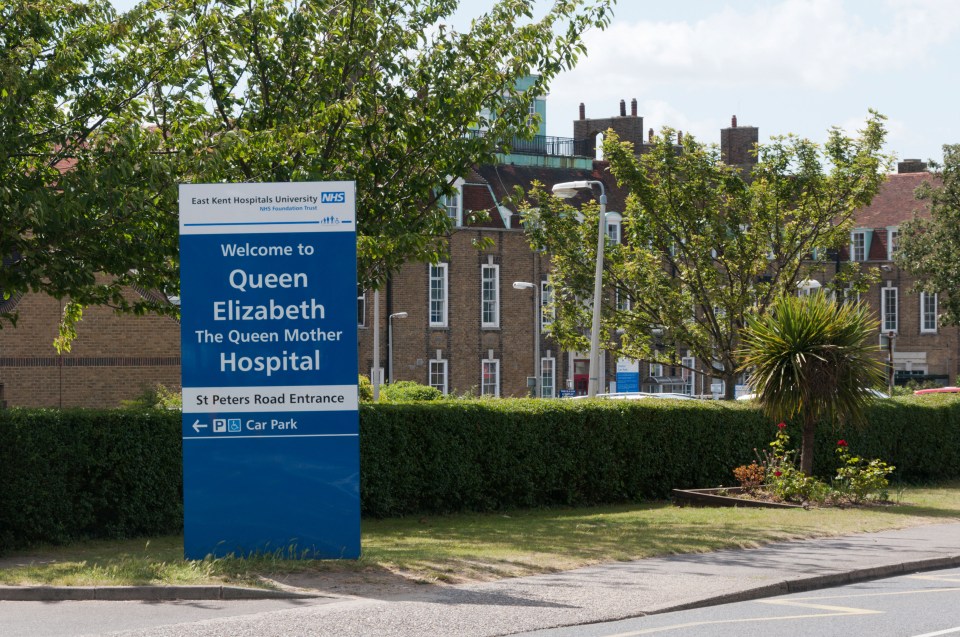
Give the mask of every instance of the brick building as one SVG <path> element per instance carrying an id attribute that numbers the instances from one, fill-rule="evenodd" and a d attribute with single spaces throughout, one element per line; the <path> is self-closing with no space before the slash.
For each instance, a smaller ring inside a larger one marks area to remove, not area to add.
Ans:
<path id="1" fill-rule="evenodd" d="M 530 249 L 514 211 L 503 204 L 516 185 L 526 189 L 536 180 L 548 188 L 563 181 L 602 180 L 608 194 L 608 233 L 619 238 L 618 218 L 627 194 L 617 187 L 604 162 L 593 159 L 598 135 L 610 127 L 644 153 L 644 125 L 633 99 L 629 115 L 622 100 L 618 116 L 588 120 L 583 104 L 573 125 L 574 139 L 532 145 L 501 158 L 497 165 L 479 166 L 459 183 L 460 194 L 448 207 L 451 217 L 460 220 L 464 210 L 485 210 L 491 220 L 475 226 L 459 227 L 447 238 L 451 258 L 437 266 L 411 262 L 394 275 L 381 295 L 381 367 L 387 371 L 392 363 L 392 378 L 434 385 L 445 392 L 515 396 L 529 395 L 530 378 L 542 369 L 542 396 L 552 397 L 565 387 L 586 394 L 588 352 L 565 352 L 537 326 L 548 320 L 534 309 L 535 295 L 528 289 L 513 289 L 513 281 L 539 285 L 539 298 L 548 299 L 549 258 Z M 881 283 L 862 296 L 882 317 L 883 334 L 895 333 L 892 348 L 886 336 L 877 335 L 879 343 L 890 350 L 898 382 L 933 379 L 943 384 L 954 383 L 960 362 L 960 340 L 957 329 L 937 326 L 937 297 L 912 292 L 912 279 L 891 262 L 899 224 L 926 210 L 912 195 L 919 183 L 932 178 L 922 163 L 910 160 L 900 163 L 897 174 L 891 174 L 872 204 L 858 215 L 858 226 L 851 234 L 851 245 L 836 253 L 834 263 L 815 275 L 817 285 L 827 285 L 845 260 L 856 260 L 881 269 Z M 639 370 L 643 391 L 675 391 L 700 395 L 711 393 L 711 377 L 640 361 Z M 760 138 L 757 127 L 739 126 L 734 115 L 730 127 L 720 130 L 721 157 L 728 163 L 746 170 L 756 161 L 751 151 Z M 360 296 L 360 369 L 373 370 L 371 295 Z M 602 353 L 602 390 L 609 390 L 616 377 L 617 359 L 612 353 Z M 475 239 L 488 238 L 492 245 L 479 251 L 474 245 Z M 570 156 L 548 152 L 550 148 L 574 150 Z M 540 359 L 538 366 L 534 336 L 538 331 Z M 387 319 L 394 313 L 407 313 L 407 318 Z"/>
<path id="2" fill-rule="evenodd" d="M 912 158 L 898 163 L 897 173 L 889 175 L 873 202 L 857 214 L 857 226 L 851 233 L 850 245 L 839 252 L 838 260 L 858 261 L 880 270 L 880 282 L 860 297 L 876 310 L 881 323 L 878 341 L 892 359 L 897 382 L 904 383 L 910 380 L 930 380 L 943 384 L 956 384 L 960 360 L 960 331 L 955 327 L 941 327 L 938 323 L 938 299 L 936 294 L 930 295 L 913 291 L 914 278 L 897 268 L 892 259 L 896 249 L 899 225 L 917 215 L 928 214 L 925 203 L 917 200 L 914 195 L 917 187 L 934 179 L 923 162 Z M 839 263 L 832 270 L 823 273 L 825 282 L 835 273 Z M 886 334 L 894 334 L 893 344 L 889 343 Z"/>
<path id="3" fill-rule="evenodd" d="M 588 120 L 583 105 L 573 125 L 574 138 L 540 137 L 517 145 L 496 164 L 477 167 L 458 181 L 459 193 L 445 203 L 457 227 L 446 239 L 451 257 L 442 264 L 409 263 L 393 275 L 380 295 L 380 367 L 386 380 L 392 360 L 392 378 L 435 385 L 446 392 L 519 396 L 529 394 L 528 381 L 541 369 L 543 396 L 556 396 L 561 388 L 586 393 L 588 353 L 563 351 L 541 328 L 549 318 L 536 303 L 548 300 L 549 257 L 531 250 L 516 214 L 505 202 L 516 186 L 526 189 L 536 180 L 548 187 L 564 181 L 602 180 L 608 195 L 608 234 L 619 238 L 618 213 L 623 211 L 626 193 L 617 187 L 604 162 L 594 159 L 598 135 L 609 128 L 644 152 L 644 124 L 632 100 L 629 115 L 622 100 L 618 116 Z M 8 405 L 64 407 L 114 406 L 159 383 L 176 390 L 180 382 L 179 324 L 171 318 L 120 316 L 105 308 L 87 308 L 72 351 L 59 356 L 52 346 L 63 307 L 58 301 L 37 293 L 3 301 L 0 311 L 18 311 L 18 326 L 0 329 L 0 385 Z M 926 209 L 912 195 L 917 185 L 932 178 L 922 163 L 908 159 L 888 179 L 871 205 L 862 211 L 849 247 L 836 254 L 836 262 L 815 275 L 821 285 L 828 283 L 843 260 L 854 259 L 881 268 L 881 282 L 864 295 L 883 319 L 884 332 L 895 332 L 892 355 L 898 381 L 929 378 L 954 385 L 960 361 L 960 339 L 957 328 L 941 328 L 936 324 L 937 298 L 912 292 L 912 280 L 890 261 L 899 224 Z M 640 362 L 642 390 L 679 391 L 696 394 L 710 393 L 710 377 Z M 753 160 L 750 151 L 760 135 L 756 127 L 738 126 L 734 117 L 729 128 L 720 130 L 721 154 L 727 162 L 747 169 Z M 358 296 L 359 366 L 363 374 L 373 369 L 373 294 L 361 292 Z M 616 377 L 616 356 L 602 354 L 602 385 L 605 390 Z M 487 211 L 489 220 L 464 227 L 464 211 Z M 513 288 L 513 282 L 531 283 L 539 290 Z M 475 248 L 477 239 L 489 239 L 489 247 Z M 539 341 L 539 362 L 536 358 L 535 333 Z M 544 116 L 544 105 L 538 100 L 537 112 Z M 389 316 L 404 312 L 408 316 L 389 320 Z"/>
<path id="4" fill-rule="evenodd" d="M 152 316 L 117 316 L 112 310 L 101 307 L 86 308 L 71 351 L 58 354 L 53 345 L 63 307 L 60 301 L 42 294 L 17 295 L 4 302 L 0 311 L 19 313 L 16 327 L 6 326 L 0 330 L 0 384 L 6 404 L 13 406 L 49 407 L 113 407 L 161 384 L 173 390 L 180 388 L 180 356 L 179 323 L 172 318 Z"/>

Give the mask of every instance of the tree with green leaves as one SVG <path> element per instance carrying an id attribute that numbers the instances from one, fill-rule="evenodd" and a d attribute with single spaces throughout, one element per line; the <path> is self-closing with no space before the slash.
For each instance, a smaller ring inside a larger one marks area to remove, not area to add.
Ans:
<path id="1" fill-rule="evenodd" d="M 130 296 L 124 287 L 162 288 L 175 271 L 176 236 L 163 233 L 168 228 L 157 220 L 170 209 L 159 209 L 157 187 L 169 182 L 167 163 L 154 153 L 155 141 L 145 128 L 145 96 L 165 76 L 178 52 L 140 45 L 149 35 L 139 13 L 117 16 L 108 0 L 15 0 L 0 5 L 0 252 L 5 264 L 0 270 L 0 288 L 5 298 L 23 292 L 42 292 L 58 298 L 69 297 L 78 304 L 106 304 L 128 311 L 170 308 L 164 298 Z"/>
<path id="2" fill-rule="evenodd" d="M 389 273 L 408 260 L 439 260 L 452 224 L 440 201 L 472 164 L 489 162 L 514 139 L 533 136 L 537 124 L 529 119 L 529 105 L 561 71 L 571 68 L 584 52 L 583 33 L 608 25 L 614 0 L 558 0 L 540 19 L 534 19 L 535 0 L 501 0 L 462 33 L 447 26 L 459 0 L 146 0 L 126 16 L 115 17 L 106 0 L 84 3 L 19 0 L 1 10 L 0 72 L 6 92 L 0 111 L 0 211 L 5 235 L 0 248 L 19 257 L 17 268 L 7 268 L 0 283 L 7 294 L 30 290 L 71 298 L 66 332 L 84 304 L 108 304 L 122 311 L 177 312 L 161 295 L 130 301 L 124 291 L 128 284 L 176 295 L 178 283 L 177 183 L 351 180 L 357 182 L 358 283 L 368 289 L 381 286 Z M 530 89 L 520 91 L 517 81 L 534 73 Z"/>
<path id="3" fill-rule="evenodd" d="M 814 440 L 817 424 L 824 421 L 836 425 L 848 420 L 861 425 L 866 406 L 873 398 L 870 388 L 882 385 L 885 379 L 885 368 L 876 356 L 877 346 L 871 343 L 879 328 L 879 323 L 864 302 L 838 304 L 822 293 L 804 297 L 788 296 L 778 298 L 766 314 L 748 316 L 740 353 L 741 370 L 747 371 L 763 412 L 774 420 L 786 420 L 799 417 L 802 421 L 801 472 L 812 475 L 814 452 Z"/>
<path id="4" fill-rule="evenodd" d="M 898 250 L 895 255 L 896 264 L 918 278 L 917 288 L 928 293 L 938 293 L 939 308 L 942 312 L 941 319 L 947 324 L 960 325 L 960 294 L 955 293 L 960 287 L 960 145 L 943 145 L 943 164 L 934 164 L 934 178 L 920 186 L 917 193 L 918 198 L 929 202 L 930 216 L 914 218 L 900 226 Z"/>
<path id="5" fill-rule="evenodd" d="M 581 37 L 586 30 L 608 24 L 613 0 L 561 0 L 540 19 L 533 19 L 535 0 L 501 0 L 462 33 L 447 25 L 460 0 L 204 0 L 149 0 L 178 18 L 167 37 L 193 44 L 181 77 L 159 90 L 152 110 L 168 147 L 189 161 L 180 178 L 194 182 L 243 181 L 353 180 L 357 184 L 359 284 L 377 289 L 397 267 L 410 260 L 437 261 L 444 250 L 443 236 L 453 227 L 440 199 L 453 193 L 453 183 L 477 163 L 488 163 L 515 138 L 532 137 L 538 125 L 529 119 L 529 106 L 561 71 L 571 68 L 585 49 Z M 535 78 L 529 90 L 519 90 L 519 80 L 533 74 Z M 166 113 L 173 103 L 176 116 Z"/>
<path id="6" fill-rule="evenodd" d="M 723 163 L 718 149 L 701 143 L 688 134 L 678 145 L 675 133 L 667 127 L 642 154 L 608 130 L 603 153 L 618 184 L 630 192 L 622 216 L 622 243 L 605 246 L 603 281 L 606 294 L 602 309 L 601 343 L 623 356 L 677 366 L 686 349 L 701 363 L 695 371 L 725 380 L 725 398 L 733 398 L 740 363 L 740 333 L 750 315 L 762 316 L 777 298 L 798 292 L 798 284 L 824 268 L 830 252 L 847 243 L 857 210 L 869 203 L 882 182 L 889 159 L 880 153 L 884 137 L 883 117 L 873 112 L 857 138 L 851 138 L 834 128 L 823 146 L 792 136 L 776 138 L 756 149 L 757 162 L 749 173 Z M 552 328 L 554 337 L 566 348 L 584 350 L 588 341 L 591 309 L 582 300 L 592 298 L 598 209 L 587 205 L 579 213 L 540 190 L 533 190 L 526 225 L 533 246 L 551 253 L 553 301 L 557 316 Z M 864 282 L 868 275 L 849 263 L 832 283 Z"/>

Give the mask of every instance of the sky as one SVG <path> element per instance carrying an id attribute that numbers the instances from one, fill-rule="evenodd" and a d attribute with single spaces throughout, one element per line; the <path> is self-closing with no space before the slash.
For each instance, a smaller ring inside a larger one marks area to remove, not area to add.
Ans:
<path id="1" fill-rule="evenodd" d="M 772 136 L 793 133 L 822 143 L 831 127 L 839 126 L 852 134 L 861 127 L 870 107 L 885 115 L 889 132 L 886 151 L 900 158 L 941 159 L 944 143 L 960 143 L 960 2 L 954 0 L 618 0 L 610 26 L 586 35 L 587 55 L 553 82 L 547 101 L 547 135 L 570 137 L 580 102 L 584 102 L 587 116 L 600 118 L 618 115 L 620 101 L 636 98 L 645 128 L 671 126 L 708 143 L 719 143 L 719 132 L 736 115 L 740 126 L 758 126 L 761 142 Z M 461 31 L 469 26 L 469 19 L 491 8 L 494 0 L 463 0 L 452 24 Z M 119 9 L 129 8 L 134 0 L 113 0 Z M 543 11 L 549 0 L 538 0 Z"/>

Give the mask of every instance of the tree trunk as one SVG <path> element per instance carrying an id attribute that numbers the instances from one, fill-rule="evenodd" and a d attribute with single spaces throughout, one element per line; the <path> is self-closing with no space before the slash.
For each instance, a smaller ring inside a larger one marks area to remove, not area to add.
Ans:
<path id="1" fill-rule="evenodd" d="M 732 372 L 723 374 L 725 392 L 724 393 L 724 400 L 734 400 L 735 397 L 737 374 L 736 372 Z"/>
<path id="2" fill-rule="evenodd" d="M 808 476 L 812 475 L 816 424 L 815 419 L 805 416 L 803 425 L 800 468 L 802 472 Z"/>

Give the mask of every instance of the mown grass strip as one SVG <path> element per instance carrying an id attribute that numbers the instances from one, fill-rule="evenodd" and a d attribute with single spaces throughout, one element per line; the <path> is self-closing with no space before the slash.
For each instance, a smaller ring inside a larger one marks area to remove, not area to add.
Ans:
<path id="1" fill-rule="evenodd" d="M 0 583 L 10 585 L 128 585 L 219 584 L 271 586 L 276 579 L 303 582 L 314 576 L 322 578 L 345 576 L 372 582 L 443 583 L 478 581 L 566 570 L 587 565 L 665 555 L 750 547 L 776 541 L 877 531 L 960 519 L 960 481 L 934 487 L 909 487 L 895 494 L 900 504 L 861 508 L 796 510 L 679 508 L 667 503 L 584 508 L 560 508 L 363 521 L 363 557 L 356 562 L 283 560 L 269 555 L 246 559 L 182 560 L 182 537 L 174 536 L 118 541 L 91 541 L 60 547 L 45 547 L 0 559 Z"/>

